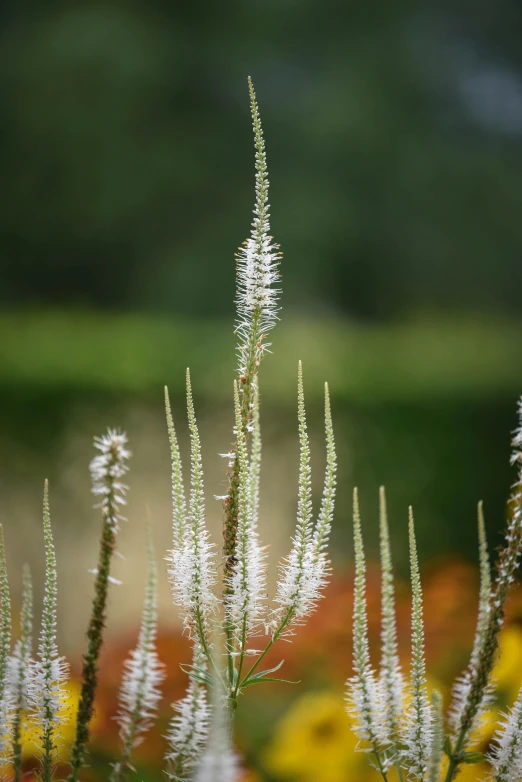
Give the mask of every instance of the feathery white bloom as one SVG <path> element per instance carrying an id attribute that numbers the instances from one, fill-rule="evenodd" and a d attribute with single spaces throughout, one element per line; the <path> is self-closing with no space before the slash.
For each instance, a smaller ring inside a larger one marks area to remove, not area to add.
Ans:
<path id="1" fill-rule="evenodd" d="M 444 728 L 443 705 L 442 696 L 438 690 L 432 691 L 433 721 L 433 734 L 432 751 L 428 771 L 427 782 L 439 782 L 440 776 L 441 766 L 444 754 L 443 748 L 444 742 Z"/>
<path id="2" fill-rule="evenodd" d="M 275 610 L 271 625 L 276 633 L 279 627 L 286 629 L 294 619 L 300 621 L 311 612 L 319 596 L 316 583 L 312 577 L 314 553 L 313 546 L 313 533 L 310 450 L 306 419 L 301 361 L 298 367 L 298 414 L 300 457 L 298 485 L 298 501 L 296 530 L 291 551 L 287 559 L 280 565 L 280 573 L 275 600 L 279 607 Z"/>
<path id="3" fill-rule="evenodd" d="M 238 348 L 239 374 L 248 392 L 252 388 L 259 363 L 270 344 L 264 341 L 267 333 L 275 324 L 277 320 L 279 291 L 274 286 L 280 279 L 278 268 L 280 260 L 279 249 L 270 236 L 268 193 L 269 184 L 265 148 L 260 118 L 252 82 L 249 77 L 250 100 L 256 151 L 255 160 L 255 180 L 256 199 L 251 234 L 237 254 L 237 294 L 236 301 L 238 316 L 236 331 L 240 340 Z M 250 408 L 250 397 L 247 404 Z"/>
<path id="4" fill-rule="evenodd" d="M 329 570 L 329 563 L 327 559 L 327 548 L 332 526 L 335 502 L 337 465 L 329 391 L 329 386 L 326 382 L 324 387 L 325 395 L 325 431 L 327 455 L 323 492 L 319 514 L 316 526 L 314 530 L 312 546 L 313 554 L 313 576 L 318 592 L 326 585 Z"/>
<path id="5" fill-rule="evenodd" d="M 179 549 L 183 543 L 186 521 L 187 512 L 184 487 L 182 473 L 182 465 L 178 442 L 175 430 L 167 387 L 165 387 L 165 405 L 171 455 L 172 481 L 173 525 L 173 549 Z"/>
<path id="6" fill-rule="evenodd" d="M 403 713 L 404 697 L 404 679 L 401 669 L 398 653 L 395 611 L 393 574 L 386 504 L 385 488 L 381 486 L 379 494 L 380 504 L 380 544 L 381 566 L 381 661 L 379 685 L 381 698 L 381 716 L 383 723 L 383 732 L 392 740 L 397 738 L 399 725 Z"/>
<path id="7" fill-rule="evenodd" d="M 200 439 L 194 409 L 189 371 L 187 369 L 187 405 L 191 444 L 191 492 L 188 517 L 185 526 L 181 548 L 174 547 L 167 558 L 169 565 L 168 570 L 174 603 L 180 606 L 184 625 L 189 631 L 192 638 L 196 638 L 204 650 L 209 648 L 208 635 L 210 617 L 215 612 L 217 600 L 212 590 L 217 578 L 213 569 L 215 555 L 206 526 L 205 515 L 203 476 Z"/>
<path id="8" fill-rule="evenodd" d="M 165 677 L 164 666 L 159 662 L 155 645 L 157 629 L 156 596 L 157 577 L 150 528 L 148 528 L 148 551 L 149 569 L 145 594 L 145 599 L 137 648 L 132 651 L 129 659 L 125 662 L 120 697 L 120 705 L 117 719 L 120 725 L 120 734 L 123 746 L 121 762 L 116 764 L 112 778 L 116 780 L 129 765 L 132 748 L 140 742 L 143 735 L 153 724 L 161 694 L 159 686 Z"/>
<path id="9" fill-rule="evenodd" d="M 21 761 L 21 744 L 20 746 L 23 713 L 28 705 L 28 672 L 32 663 L 31 659 L 32 649 L 32 624 L 33 604 L 32 583 L 29 568 L 26 563 L 23 568 L 23 590 L 22 607 L 20 617 L 20 637 L 16 644 L 10 660 L 10 688 L 13 695 L 13 707 L 14 713 L 12 730 L 13 740 L 13 751 L 15 764 Z"/>
<path id="10" fill-rule="evenodd" d="M 252 425 L 252 434 L 251 453 L 248 478 L 249 482 L 250 507 L 251 523 L 253 529 L 257 531 L 259 516 L 260 492 L 260 477 L 261 467 L 262 445 L 260 423 L 260 406 L 259 387 L 257 387 L 254 393 Z"/>
<path id="11" fill-rule="evenodd" d="M 279 607 L 274 612 L 271 624 L 275 638 L 285 634 L 293 623 L 299 623 L 313 612 L 327 582 L 329 567 L 326 550 L 332 523 L 335 498 L 336 478 L 336 458 L 328 387 L 325 383 L 325 423 L 327 450 L 327 460 L 322 500 L 317 522 L 314 529 L 312 518 L 310 453 L 305 410 L 301 362 L 299 362 L 298 373 L 298 412 L 300 451 L 299 492 L 296 532 L 290 554 L 280 567 L 280 573 L 275 600 Z"/>
<path id="12" fill-rule="evenodd" d="M 9 656 L 11 639 L 11 609 L 5 552 L 3 528 L 0 524 L 0 762 L 7 762 L 10 758 L 11 751 L 10 740 L 10 727 L 14 702 L 12 690 L 10 684 Z"/>
<path id="13" fill-rule="evenodd" d="M 412 597 L 412 641 L 411 686 L 412 695 L 401 739 L 405 746 L 402 756 L 412 775 L 420 780 L 424 780 L 428 769 L 433 749 L 433 711 L 427 693 L 422 602 L 422 591 L 420 578 L 412 508 L 409 508 L 409 530 Z"/>
<path id="14" fill-rule="evenodd" d="M 227 593 L 226 606 L 227 618 L 243 650 L 250 634 L 260 625 L 265 609 L 266 590 L 265 557 L 259 541 L 254 519 L 254 502 L 248 458 L 245 434 L 242 425 L 238 386 L 235 380 L 234 389 L 235 423 L 237 438 L 237 453 L 239 472 L 238 511 L 238 521 L 236 537 L 235 562 L 232 574 L 229 578 L 229 589 Z"/>
<path id="15" fill-rule="evenodd" d="M 118 531 L 119 521 L 125 520 L 119 513 L 118 509 L 125 504 L 125 494 L 128 487 L 122 482 L 122 478 L 129 469 L 126 463 L 131 454 L 126 447 L 127 439 L 125 434 L 116 430 L 108 429 L 107 434 L 95 438 L 95 447 L 101 452 L 92 459 L 90 466 L 93 494 L 102 497 L 98 506 L 102 509 L 102 514 L 105 521 L 114 531 Z"/>
<path id="16" fill-rule="evenodd" d="M 498 572 L 496 582 L 496 601 L 500 600 L 500 593 L 504 584 L 506 589 L 513 583 L 515 573 L 518 567 L 522 548 L 522 397 L 518 403 L 519 425 L 514 432 L 512 442 L 513 449 L 510 460 L 512 465 L 518 465 L 518 475 L 511 498 L 511 503 L 513 510 L 508 526 L 506 537 L 507 545 L 501 554 L 498 566 Z M 501 617 L 498 625 L 502 624 Z M 493 608 L 498 607 L 493 604 Z"/>
<path id="17" fill-rule="evenodd" d="M 476 725 L 477 717 L 480 713 L 489 694 L 493 666 L 498 645 L 498 639 L 503 623 L 505 602 L 519 565 L 520 555 L 522 551 L 522 399 L 518 402 L 519 426 L 515 431 L 512 442 L 513 448 L 511 462 L 518 465 L 518 475 L 511 497 L 512 512 L 508 525 L 506 536 L 506 544 L 499 554 L 497 566 L 497 575 L 488 606 L 489 614 L 475 664 L 468 667 L 468 675 L 457 694 L 457 704 L 456 713 L 460 715 L 460 722 L 458 726 L 459 744 L 465 746 L 471 732 Z"/>
<path id="18" fill-rule="evenodd" d="M 491 577 L 482 502 L 478 503 L 478 526 L 480 573 L 480 592 L 478 616 L 473 647 L 468 668 L 455 682 L 452 692 L 453 699 L 449 714 L 449 723 L 454 737 L 459 733 L 463 710 L 470 692 L 473 677 L 476 671 L 487 630 L 490 613 L 491 589 Z M 473 725 L 468 734 L 468 741 L 491 700 L 491 686 L 485 690 L 480 706 L 475 716 Z"/>
<path id="19" fill-rule="evenodd" d="M 353 664 L 354 674 L 347 684 L 347 710 L 354 720 L 356 734 L 360 740 L 371 744 L 371 751 L 378 753 L 382 745 L 387 743 L 386 738 L 381 735 L 381 722 L 378 715 L 378 690 L 374 672 L 371 666 L 368 636 L 366 594 L 366 569 L 357 489 L 353 491 L 353 517 L 355 568 L 353 619 Z"/>
<path id="20" fill-rule="evenodd" d="M 494 770 L 496 782 L 518 782 L 522 777 L 522 688 L 513 707 L 505 717 L 494 737 L 495 744 L 489 758 Z"/>
<path id="21" fill-rule="evenodd" d="M 206 685 L 191 677 L 185 697 L 174 705 L 175 713 L 171 721 L 168 733 L 166 737 L 169 745 L 169 750 L 166 756 L 170 773 L 175 777 L 184 777 L 196 766 L 208 738 L 210 722 L 210 711 L 206 691 Z M 204 657 L 196 644 L 194 651 L 194 665 L 201 667 L 204 663 Z"/>
<path id="22" fill-rule="evenodd" d="M 28 688 L 28 699 L 30 710 L 34 719 L 41 728 L 40 736 L 42 744 L 42 776 L 44 780 L 49 779 L 57 748 L 57 742 L 59 738 L 58 729 L 65 719 L 66 684 L 68 668 L 65 658 L 59 656 L 56 641 L 56 618 L 57 584 L 56 561 L 50 519 L 48 491 L 48 484 L 46 480 L 44 489 L 43 518 L 46 566 L 45 575 L 45 587 L 41 630 L 37 658 L 30 670 Z"/>

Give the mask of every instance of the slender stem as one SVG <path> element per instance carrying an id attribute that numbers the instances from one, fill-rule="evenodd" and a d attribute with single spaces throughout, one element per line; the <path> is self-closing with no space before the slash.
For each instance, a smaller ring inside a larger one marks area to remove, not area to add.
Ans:
<path id="1" fill-rule="evenodd" d="M 265 648 L 261 653 L 241 682 L 239 686 L 243 686 L 248 680 L 271 648 L 277 639 L 276 639 L 274 634 L 269 642 Z"/>
<path id="2" fill-rule="evenodd" d="M 119 483 L 119 479 L 127 470 L 125 462 L 129 455 L 123 448 L 126 438 L 110 431 L 107 437 L 99 439 L 100 449 L 105 457 L 101 465 L 95 463 L 103 457 L 97 456 L 91 464 L 91 472 L 93 479 L 93 488 L 102 490 L 104 498 L 102 504 L 102 532 L 100 542 L 98 565 L 96 573 L 94 595 L 87 634 L 87 649 L 83 658 L 81 695 L 77 713 L 76 735 L 71 755 L 71 771 L 66 782 L 76 782 L 80 770 L 84 763 L 90 732 L 89 726 L 94 710 L 94 702 L 97 685 L 98 662 L 104 634 L 110 577 L 110 566 L 116 543 L 119 515 L 119 506 L 123 500 L 119 495 L 126 489 Z"/>
<path id="3" fill-rule="evenodd" d="M 71 763 L 72 769 L 67 782 L 76 782 L 79 771 L 84 761 L 87 742 L 89 738 L 89 725 L 93 712 L 95 694 L 97 686 L 97 669 L 105 622 L 105 614 L 108 591 L 110 564 L 115 545 L 115 533 L 112 527 L 104 520 L 95 588 L 95 596 L 87 635 L 88 641 L 88 648 L 84 658 L 82 674 L 82 689 L 77 718 L 76 740 L 73 749 Z"/>
<path id="4" fill-rule="evenodd" d="M 198 635 L 198 639 L 204 653 L 210 665 L 214 670 L 225 690 L 227 690 L 227 686 L 224 680 L 220 670 L 211 653 L 207 638 L 203 628 L 203 617 L 199 608 L 196 613 L 197 619 Z"/>
<path id="5" fill-rule="evenodd" d="M 234 674 L 235 668 L 234 659 L 232 654 L 233 650 L 233 635 L 232 628 L 230 622 L 226 622 L 225 626 L 226 642 L 227 663 L 228 677 L 230 686 L 233 687 L 234 681 Z"/>
<path id="6" fill-rule="evenodd" d="M 460 765 L 460 755 L 467 733 L 466 727 L 463 727 L 461 730 L 451 756 L 450 761 L 445 779 L 445 782 L 451 782 L 454 778 L 458 770 L 458 766 Z"/>
<path id="7" fill-rule="evenodd" d="M 402 774 L 402 769 L 399 763 L 397 762 L 395 765 L 398 775 L 400 782 L 404 782 L 403 773 Z"/>
<path id="8" fill-rule="evenodd" d="M 247 626 L 246 615 L 243 620 L 241 643 L 241 649 L 239 662 L 237 675 L 237 679 L 234 691 L 232 697 L 235 698 L 237 697 L 239 691 L 242 671 L 244 663 L 247 631 Z"/>
<path id="9" fill-rule="evenodd" d="M 388 782 L 388 778 L 386 772 L 383 767 L 381 761 L 380 756 L 377 750 L 374 750 L 373 754 L 374 754 L 378 765 L 379 771 L 381 774 L 384 781 L 384 782 Z"/>

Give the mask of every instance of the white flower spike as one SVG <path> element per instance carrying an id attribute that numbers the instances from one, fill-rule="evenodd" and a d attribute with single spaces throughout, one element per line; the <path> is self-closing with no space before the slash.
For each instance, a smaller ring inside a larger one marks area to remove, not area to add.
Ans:
<path id="1" fill-rule="evenodd" d="M 67 692 L 66 687 L 68 668 L 65 658 L 59 656 L 56 641 L 57 578 L 55 553 L 51 528 L 49 505 L 48 484 L 46 480 L 44 490 L 43 517 L 46 563 L 45 588 L 41 630 L 37 658 L 31 669 L 28 691 L 28 701 L 33 718 L 40 727 L 40 736 L 42 755 L 42 782 L 50 782 L 58 746 L 60 726 L 65 722 L 66 713 L 65 708 Z"/>
<path id="2" fill-rule="evenodd" d="M 10 731 L 14 702 L 10 679 L 10 661 L 9 657 L 11 640 L 11 609 L 4 541 L 3 528 L 0 524 L 0 764 L 10 761 L 11 751 Z"/>
<path id="3" fill-rule="evenodd" d="M 173 598 L 176 604 L 180 606 L 183 622 L 190 634 L 207 653 L 210 648 L 209 635 L 210 621 L 216 609 L 217 601 L 212 589 L 216 582 L 214 546 L 210 543 L 206 525 L 204 496 L 203 473 L 201 458 L 201 446 L 194 409 L 189 371 L 187 369 L 187 405 L 191 445 L 191 491 L 188 515 L 183 531 L 183 545 L 179 549 L 175 539 L 173 548 L 168 557 L 169 566 L 168 570 Z"/>
<path id="4" fill-rule="evenodd" d="M 114 532 L 118 532 L 119 522 L 126 519 L 119 514 L 119 508 L 125 504 L 125 495 L 128 488 L 121 480 L 128 470 L 127 461 L 131 454 L 126 447 L 127 439 L 125 433 L 109 429 L 106 435 L 95 438 L 94 445 L 101 453 L 92 459 L 90 466 L 93 494 L 101 497 L 98 507 L 102 508 L 102 514 L 106 523 L 111 527 Z"/>
<path id="5" fill-rule="evenodd" d="M 354 488 L 353 497 L 353 514 L 355 570 L 353 618 L 353 666 L 354 674 L 348 682 L 347 700 L 349 713 L 355 721 L 355 733 L 362 742 L 369 743 L 378 758 L 381 747 L 380 722 L 378 715 L 377 686 L 374 670 L 371 668 L 367 622 L 366 583 L 366 568 L 359 508 L 358 491 Z"/>
<path id="6" fill-rule="evenodd" d="M 259 542 L 254 516 L 255 510 L 255 492 L 250 481 L 257 479 L 256 471 L 258 467 L 256 462 L 253 478 L 249 466 L 246 438 L 241 423 L 241 414 L 238 388 L 236 380 L 234 386 L 235 419 L 237 436 L 237 454 L 239 469 L 238 521 L 236 540 L 235 562 L 232 574 L 229 578 L 229 588 L 226 604 L 226 609 L 229 625 L 233 630 L 241 650 L 245 650 L 248 638 L 261 625 L 265 609 L 266 591 L 265 556 Z"/>
<path id="7" fill-rule="evenodd" d="M 169 731 L 166 737 L 169 747 L 166 757 L 168 768 L 168 774 L 173 778 L 183 778 L 191 773 L 199 761 L 209 735 L 210 717 L 210 708 L 208 702 L 206 685 L 191 676 L 185 697 L 174 705 L 175 712 L 170 724 Z M 204 656 L 196 646 L 194 650 L 194 666 L 203 667 L 205 663 Z"/>
<path id="8" fill-rule="evenodd" d="M 425 655 L 424 650 L 424 634 L 422 604 L 422 591 L 420 578 L 412 508 L 409 508 L 409 530 L 412 597 L 412 650 L 411 673 L 411 700 L 406 717 L 406 722 L 402 735 L 402 742 L 405 746 L 402 758 L 413 776 L 421 781 L 425 779 L 432 756 L 434 735 L 433 718 L 433 709 L 427 693 Z"/>
<path id="9" fill-rule="evenodd" d="M 123 747 L 121 760 L 115 765 L 111 780 L 116 782 L 124 778 L 130 767 L 131 750 L 140 743 L 144 734 L 153 724 L 161 697 L 160 685 L 165 677 L 164 666 L 159 662 L 156 649 L 157 620 L 156 607 L 156 596 L 157 578 L 151 534 L 149 526 L 148 531 L 148 556 L 149 564 L 144 606 L 138 642 L 129 659 L 125 662 L 123 679 L 120 694 L 120 706 L 117 718 L 120 725 L 120 734 Z"/>

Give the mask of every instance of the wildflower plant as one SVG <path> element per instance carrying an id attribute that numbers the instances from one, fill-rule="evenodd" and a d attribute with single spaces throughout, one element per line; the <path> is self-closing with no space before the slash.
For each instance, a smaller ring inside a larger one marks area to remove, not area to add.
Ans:
<path id="1" fill-rule="evenodd" d="M 297 365 L 297 424 L 299 459 L 295 528 L 288 554 L 280 564 L 274 589 L 267 582 L 267 550 L 262 540 L 261 486 L 262 446 L 259 372 L 270 347 L 269 336 L 280 316 L 280 252 L 270 233 L 269 185 L 264 138 L 253 83 L 248 79 L 255 150 L 255 203 L 250 234 L 238 253 L 236 302 L 237 370 L 230 383 L 232 428 L 231 444 L 225 454 L 228 487 L 223 497 L 223 553 L 211 539 L 207 524 L 203 458 L 190 372 L 186 373 L 187 418 L 190 441 L 189 465 L 184 467 L 167 388 L 165 404 L 172 473 L 172 544 L 166 558 L 172 598 L 192 647 L 191 658 L 182 667 L 187 675 L 186 695 L 174 705 L 166 737 L 165 774 L 178 782 L 235 782 L 239 777 L 239 760 L 233 749 L 234 716 L 242 691 L 255 684 L 284 681 L 277 674 L 284 662 L 263 669 L 265 656 L 280 639 L 288 640 L 315 610 L 330 576 L 328 546 L 334 514 L 337 468 L 329 390 L 324 384 L 326 464 L 321 502 L 314 512 L 311 461 L 302 364 Z M 508 592 L 515 578 L 522 549 L 522 400 L 519 425 L 513 440 L 513 462 L 518 468 L 505 544 L 492 579 L 481 503 L 478 515 L 481 586 L 475 637 L 469 665 L 454 685 L 450 707 L 445 711 L 440 693 L 430 692 L 425 663 L 422 589 L 412 509 L 409 514 L 409 541 L 412 596 L 411 625 L 411 658 L 408 672 L 401 667 L 396 624 L 393 570 L 385 491 L 380 489 L 381 641 L 379 669 L 372 664 L 367 621 L 365 555 L 357 489 L 352 497 L 355 565 L 353 624 L 353 671 L 348 681 L 346 697 L 359 745 L 385 781 L 453 782 L 462 766 L 486 759 L 474 747 L 476 731 L 491 696 L 493 670 Z M 3 533 L 0 525 L 0 777 L 22 779 L 22 727 L 25 721 L 37 729 L 41 782 L 53 782 L 66 712 L 68 666 L 57 647 L 58 578 L 46 481 L 43 508 L 45 583 L 41 628 L 36 653 L 32 650 L 32 586 L 28 568 L 24 569 L 19 639 L 12 650 L 11 609 Z M 86 764 L 109 592 L 118 583 L 111 572 L 127 489 L 125 482 L 130 454 L 125 433 L 112 429 L 94 441 L 97 454 L 90 464 L 92 488 L 101 517 L 100 545 L 82 669 L 81 688 L 67 782 L 78 782 Z M 133 772 L 133 751 L 157 718 L 164 672 L 156 650 L 156 563 L 149 529 L 148 574 L 138 642 L 124 665 L 117 719 L 121 742 L 120 752 L 108 774 L 111 782 L 124 782 Z M 522 690 L 510 711 L 501 720 L 487 759 L 495 782 L 518 782 L 522 777 Z"/>
<path id="2" fill-rule="evenodd" d="M 184 668 L 188 677 L 187 695 L 175 704 L 167 736 L 166 772 L 172 779 L 230 782 L 237 777 L 239 762 L 231 747 L 234 711 L 240 694 L 248 686 L 278 679 L 275 675 L 283 663 L 262 671 L 263 657 L 280 638 L 287 638 L 314 610 L 329 577 L 328 543 L 333 517 L 336 482 L 336 459 L 328 386 L 325 391 L 326 470 L 321 504 L 315 516 L 312 504 L 311 455 L 307 429 L 302 365 L 297 366 L 297 419 L 300 450 L 296 528 L 289 554 L 280 566 L 273 602 L 268 599 L 266 548 L 261 541 L 260 485 L 262 450 L 258 371 L 271 346 L 268 337 L 279 318 L 280 249 L 270 236 L 269 185 L 264 139 L 253 83 L 248 79 L 255 149 L 255 206 L 250 234 L 237 255 L 237 374 L 231 383 L 233 420 L 232 445 L 225 455 L 228 486 L 223 502 L 223 557 L 210 537 L 207 524 L 202 452 L 189 369 L 186 375 L 187 412 L 190 441 L 190 468 L 184 471 L 167 389 L 165 399 L 172 468 L 172 546 L 167 557 L 171 593 L 192 646 L 192 658 Z M 0 536 L 0 748 L 5 763 L 14 760 L 15 779 L 21 779 L 21 722 L 26 711 L 39 728 L 42 747 L 41 780 L 52 781 L 64 711 L 67 666 L 56 646 L 57 577 L 46 484 L 44 498 L 44 525 L 46 576 L 42 629 L 36 659 L 31 661 L 32 594 L 29 574 L 25 572 L 21 636 L 11 656 L 11 616 L 3 540 Z M 94 574 L 94 592 L 82 670 L 81 688 L 68 782 L 77 782 L 86 762 L 109 592 L 116 583 L 111 571 L 127 488 L 124 482 L 130 454 L 125 433 L 110 429 L 94 441 L 98 453 L 90 465 L 93 492 L 102 515 L 98 563 Z M 149 539 L 149 569 L 139 640 L 124 666 L 117 719 L 120 728 L 121 752 L 111 771 L 111 782 L 120 782 L 132 772 L 132 750 L 155 720 L 164 672 L 156 652 L 156 572 L 152 544 Z"/>
<path id="3" fill-rule="evenodd" d="M 353 676 L 348 680 L 347 706 L 360 742 L 359 749 L 366 751 L 383 779 L 416 780 L 420 782 L 453 782 L 463 765 L 489 761 L 489 779 L 499 782 L 519 782 L 522 776 L 522 690 L 511 709 L 500 722 L 491 747 L 486 756 L 477 750 L 476 730 L 484 713 L 491 701 L 494 668 L 507 595 L 514 581 L 522 550 L 522 399 L 519 404 L 520 421 L 513 438 L 512 464 L 518 465 L 518 474 L 510 502 L 510 516 L 504 546 L 500 551 L 496 565 L 496 579 L 491 577 L 482 503 L 478 504 L 478 529 L 480 572 L 480 592 L 475 637 L 468 667 L 455 683 L 446 719 L 439 691 L 429 692 L 426 671 L 422 609 L 422 593 L 412 508 L 409 512 L 409 534 L 412 599 L 411 664 L 408 680 L 401 672 L 397 649 L 393 594 L 393 578 L 384 488 L 380 489 L 380 538 L 382 585 L 382 651 L 380 672 L 374 672 L 370 661 L 365 594 L 365 564 L 357 490 L 354 494 L 354 527 L 355 571 L 353 623 L 354 653 Z"/>
<path id="4" fill-rule="evenodd" d="M 207 530 L 204 501 L 202 457 L 190 377 L 187 370 L 187 412 L 191 447 L 189 500 L 187 504 L 178 439 L 166 390 L 166 411 L 172 463 L 173 543 L 168 558 L 171 592 L 193 645 L 193 658 L 186 697 L 177 703 L 169 734 L 168 764 L 172 778 L 181 779 L 192 770 L 207 739 L 215 707 L 210 706 L 209 689 L 224 715 L 219 731 L 230 737 L 238 697 L 245 688 L 266 681 L 280 681 L 275 675 L 282 663 L 271 669 L 259 670 L 265 655 L 278 640 L 289 636 L 314 610 L 330 574 L 327 547 L 333 516 L 336 480 L 336 458 L 328 389 L 325 385 L 325 423 L 327 458 L 323 496 L 318 515 L 314 517 L 312 504 L 311 459 L 305 409 L 302 365 L 298 365 L 297 389 L 300 456 L 296 528 L 289 556 L 281 563 L 273 603 L 269 604 L 266 577 L 266 551 L 260 537 L 260 475 L 262 447 L 260 421 L 259 367 L 270 346 L 266 337 L 278 320 L 280 251 L 270 235 L 266 154 L 259 113 L 253 86 L 249 79 L 250 96 L 255 146 L 256 194 L 252 232 L 237 255 L 237 304 L 238 370 L 233 385 L 233 444 L 225 454 L 228 472 L 228 492 L 217 499 L 223 500 L 223 577 L 219 578 L 219 557 Z M 208 752 L 202 764 L 210 763 Z"/>
<path id="5" fill-rule="evenodd" d="M 46 480 L 44 489 L 43 512 L 43 522 L 46 566 L 45 577 L 45 588 L 40 636 L 36 660 L 31 665 L 28 692 L 28 699 L 32 720 L 40 728 L 41 762 L 41 775 L 43 782 L 51 782 L 60 740 L 60 728 L 66 717 L 66 700 L 68 668 L 65 658 L 59 655 L 56 636 L 57 582 L 57 568 L 50 516 L 48 484 Z"/>
<path id="6" fill-rule="evenodd" d="M 12 752 L 15 782 L 20 782 L 22 774 L 22 743 L 21 739 L 23 723 L 27 713 L 28 703 L 28 685 L 30 681 L 29 671 L 31 663 L 32 651 L 33 594 L 31 576 L 27 563 L 23 569 L 23 583 L 22 606 L 20 618 L 20 636 L 15 646 L 10 662 L 10 686 L 13 700 L 12 707 L 13 711 L 12 720 Z"/>

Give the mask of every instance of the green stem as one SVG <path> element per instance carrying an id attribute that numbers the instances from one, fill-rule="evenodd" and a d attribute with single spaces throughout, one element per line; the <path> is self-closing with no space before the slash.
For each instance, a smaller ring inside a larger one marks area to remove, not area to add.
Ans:
<path id="1" fill-rule="evenodd" d="M 233 634 L 231 624 L 228 622 L 226 622 L 225 627 L 226 641 L 227 663 L 228 678 L 230 687 L 234 687 L 234 674 L 235 668 L 234 659 L 232 654 L 233 650 Z"/>
<path id="2" fill-rule="evenodd" d="M 89 725 L 93 712 L 94 699 L 97 686 L 97 676 L 98 660 L 101 647 L 104 627 L 110 568 L 110 564 L 115 545 L 115 533 L 111 525 L 104 521 L 100 547 L 99 561 L 95 585 L 95 594 L 90 621 L 87 633 L 88 647 L 84 657 L 82 675 L 82 686 L 80 702 L 78 707 L 76 737 L 71 760 L 71 772 L 68 778 L 68 782 L 76 782 L 79 771 L 84 761 L 87 742 L 89 738 Z"/>
<path id="3" fill-rule="evenodd" d="M 206 657 L 210 667 L 213 668 L 221 684 L 226 692 L 227 687 L 220 670 L 211 653 L 206 634 L 204 631 L 203 620 L 200 608 L 198 609 L 196 615 L 197 619 L 198 639 L 202 649 Z"/>
<path id="4" fill-rule="evenodd" d="M 255 671 L 259 665 L 276 641 L 277 641 L 288 625 L 293 615 L 293 608 L 290 607 L 284 617 L 276 631 L 273 633 L 272 637 L 267 645 L 250 669 L 242 681 L 240 682 L 239 687 L 242 687 L 248 680 Z"/>
<path id="5" fill-rule="evenodd" d="M 460 755 L 467 733 L 466 727 L 463 727 L 461 730 L 451 756 L 450 761 L 445 779 L 445 782 L 451 782 L 455 778 L 460 762 Z"/>
<path id="6" fill-rule="evenodd" d="M 236 685 L 232 696 L 235 700 L 237 697 L 240 687 L 241 675 L 244 663 L 245 656 L 246 638 L 247 632 L 246 634 L 247 626 L 246 615 L 243 620 L 242 634 L 241 641 L 241 649 L 239 663 L 238 668 Z"/>
<path id="7" fill-rule="evenodd" d="M 376 759 L 378 766 L 379 771 L 381 774 L 384 781 L 384 782 L 388 782 L 388 778 L 381 761 L 380 756 L 377 750 L 373 750 L 375 751 L 373 753 Z"/>
<path id="8" fill-rule="evenodd" d="M 248 680 L 255 671 L 263 659 L 271 648 L 275 642 L 275 636 L 273 636 L 265 648 L 261 653 L 248 672 L 242 681 L 239 686 L 242 687 Z"/>

